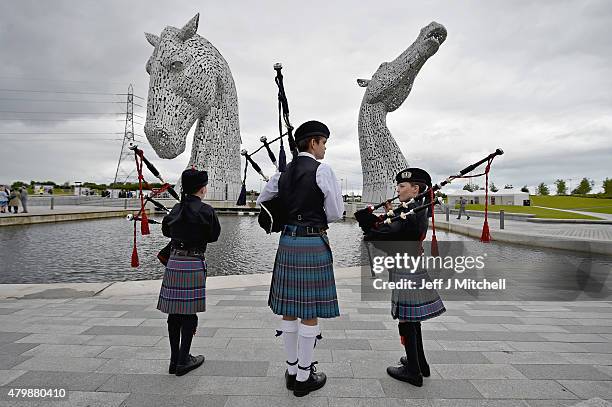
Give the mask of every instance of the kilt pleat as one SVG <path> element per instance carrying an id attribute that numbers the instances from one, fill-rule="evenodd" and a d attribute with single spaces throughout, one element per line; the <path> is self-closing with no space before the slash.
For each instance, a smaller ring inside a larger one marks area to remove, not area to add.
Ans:
<path id="1" fill-rule="evenodd" d="M 340 315 L 339 310 L 333 268 L 333 259 L 327 236 L 311 236 L 301 237 L 282 234 L 276 256 L 269 296 L 268 304 L 275 314 L 291 316 L 305 319 L 318 318 L 332 318 Z"/>
<path id="2" fill-rule="evenodd" d="M 422 321 L 433 318 L 447 311 L 436 289 L 394 289 L 392 293 L 391 310 L 391 314 L 394 319 L 409 321 Z M 394 273 L 393 281 L 398 281 L 401 279 L 412 280 L 419 288 L 421 285 L 421 280 L 431 281 L 427 272 L 421 270 L 420 272 L 412 273 Z"/>
<path id="3" fill-rule="evenodd" d="M 206 309 L 206 297 L 205 293 L 206 283 L 206 263 L 203 258 L 187 256 L 179 256 L 172 254 L 168 261 L 162 282 L 157 307 L 160 311 L 170 314 L 194 314 L 198 312 L 204 312 Z"/>

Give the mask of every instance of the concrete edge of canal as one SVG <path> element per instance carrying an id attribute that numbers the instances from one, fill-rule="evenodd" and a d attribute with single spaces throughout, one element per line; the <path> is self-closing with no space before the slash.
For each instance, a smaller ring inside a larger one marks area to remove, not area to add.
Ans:
<path id="1" fill-rule="evenodd" d="M 53 299 L 72 298 L 97 297 L 103 298 L 128 296 L 155 295 L 159 293 L 161 280 L 122 281 L 97 283 L 59 283 L 37 284 L 0 284 L 0 299 L 40 299 L 44 300 Z M 250 287 L 270 284 L 271 273 L 261 273 L 259 274 L 231 275 L 208 277 L 206 283 L 208 289 L 216 289 Z M 356 266 L 352 267 L 335 268 L 335 276 L 337 280 L 344 279 L 359 278 L 361 267 Z"/>
<path id="2" fill-rule="evenodd" d="M 111 218 L 116 217 L 124 217 L 130 214 L 134 214 L 140 210 L 136 208 L 128 209 L 108 209 L 104 210 L 96 209 L 71 212 L 66 212 L 50 213 L 15 216 L 0 217 L 0 227 L 7 226 L 19 226 L 35 224 L 50 223 L 87 220 Z M 146 213 L 150 213 L 149 208 Z"/>

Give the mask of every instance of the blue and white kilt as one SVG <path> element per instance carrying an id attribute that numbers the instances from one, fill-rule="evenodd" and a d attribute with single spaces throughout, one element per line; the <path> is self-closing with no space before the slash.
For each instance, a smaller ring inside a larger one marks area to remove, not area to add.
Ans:
<path id="1" fill-rule="evenodd" d="M 392 291 L 391 310 L 391 314 L 393 318 L 405 321 L 422 321 L 433 318 L 447 311 L 436 289 L 395 289 Z M 413 281 L 416 287 L 421 287 L 423 279 L 427 281 L 432 281 L 425 270 L 418 270 L 413 273 L 392 271 L 393 276 L 390 275 L 390 280 L 395 281 L 402 279 Z"/>
<path id="2" fill-rule="evenodd" d="M 206 298 L 205 294 L 206 280 L 206 263 L 204 258 L 188 256 L 180 256 L 172 254 L 169 259 L 165 270 L 158 300 L 157 309 L 168 314 L 194 314 L 198 312 L 204 312 L 206 309 Z"/>
<path id="3" fill-rule="evenodd" d="M 275 261 L 270 290 L 268 304 L 275 314 L 291 316 L 305 319 L 320 318 L 331 318 L 340 316 L 333 270 L 333 259 L 327 235 L 315 236 L 292 236 L 283 232 L 281 235 Z M 295 230 L 295 226 L 287 225 L 284 230 L 290 232 Z"/>

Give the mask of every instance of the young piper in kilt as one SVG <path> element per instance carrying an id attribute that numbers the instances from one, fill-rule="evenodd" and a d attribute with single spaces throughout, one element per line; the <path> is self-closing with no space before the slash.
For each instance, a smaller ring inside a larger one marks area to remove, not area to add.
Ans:
<path id="1" fill-rule="evenodd" d="M 333 271 L 332 253 L 326 231 L 329 223 L 341 219 L 344 206 L 338 181 L 329 165 L 316 161 L 324 158 L 329 131 L 326 125 L 317 121 L 310 121 L 301 125 L 294 133 L 299 152 L 298 157 L 289 164 L 285 172 L 275 174 L 266 185 L 257 202 L 265 202 L 278 194 L 287 209 L 288 219 L 281 236 L 274 266 L 268 304 L 274 313 L 283 317 L 277 335 L 283 335 L 288 367 L 285 374 L 287 388 L 294 391 L 294 395 L 300 397 L 325 386 L 326 378 L 325 373 L 317 373 L 312 358 L 317 339 L 321 339 L 318 318 L 331 318 L 339 316 L 339 310 Z"/>
<path id="2" fill-rule="evenodd" d="M 421 329 L 421 321 L 436 317 L 446 311 L 443 303 L 435 289 L 395 289 L 392 293 L 391 312 L 393 319 L 399 319 L 398 327 L 400 338 L 407 356 L 400 358 L 400 366 L 391 366 L 387 368 L 387 373 L 393 378 L 410 383 L 416 386 L 422 386 L 424 377 L 430 377 L 430 369 L 425 357 Z M 372 229 L 374 215 L 365 213 L 364 217 L 372 217 L 372 219 L 357 219 L 366 234 L 364 240 L 369 241 L 403 242 L 408 241 L 421 242 L 425 238 L 428 227 L 428 209 L 419 211 L 403 220 L 394 221 L 390 224 L 384 224 Z M 397 174 L 396 178 L 398 195 L 401 202 L 408 202 L 426 189 L 432 187 L 431 178 L 427 172 L 419 168 L 409 168 Z M 417 270 L 413 273 L 407 272 L 399 273 L 395 271 L 397 275 L 389 278 L 395 281 L 406 278 L 415 282 L 417 287 L 421 286 L 421 279 L 431 280 L 424 270 Z M 420 242 L 410 254 L 419 256 L 422 252 Z M 407 209 L 423 205 L 428 198 L 424 198 L 424 202 L 420 199 Z M 403 246 L 404 250 L 410 250 L 409 245 L 401 244 L 396 246 L 391 243 L 388 247 L 399 247 Z M 390 202 L 384 207 L 387 211 L 392 209 Z"/>
<path id="3" fill-rule="evenodd" d="M 164 236 L 170 237 L 172 250 L 164 274 L 157 307 L 160 311 L 169 314 L 167 320 L 171 353 L 169 373 L 180 376 L 200 366 L 204 361 L 204 356 L 200 355 L 195 357 L 190 354 L 191 341 L 196 331 L 198 320 L 196 313 L 205 311 L 205 297 L 206 265 L 204 254 L 208 243 L 217 241 L 220 233 L 220 225 L 214 209 L 201 201 L 207 190 L 208 176 L 206 171 L 188 169 L 183 172 L 181 179 L 182 183 L 181 202 L 175 205 L 169 214 L 163 218 L 162 229 Z"/>

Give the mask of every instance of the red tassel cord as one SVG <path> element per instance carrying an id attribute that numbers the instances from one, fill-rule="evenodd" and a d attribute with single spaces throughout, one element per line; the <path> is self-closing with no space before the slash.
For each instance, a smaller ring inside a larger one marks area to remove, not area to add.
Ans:
<path id="1" fill-rule="evenodd" d="M 141 233 L 142 235 L 146 235 L 150 234 L 149 223 L 146 211 L 143 211 L 140 217 L 141 221 Z"/>
<path id="2" fill-rule="evenodd" d="M 136 221 L 134 221 L 134 234 L 133 249 L 131 259 L 131 267 L 135 268 L 139 266 L 139 261 L 137 249 L 136 234 Z"/>
<path id="3" fill-rule="evenodd" d="M 431 209 L 432 225 L 432 232 L 431 251 L 431 255 L 436 257 L 439 256 L 439 252 L 437 240 L 435 227 L 434 202 L 434 192 L 432 188 L 429 188 L 430 194 Z"/>
<path id="4" fill-rule="evenodd" d="M 138 213 L 134 215 L 134 233 L 133 248 L 131 260 L 131 267 L 139 267 L 139 261 L 137 249 L 137 233 L 136 222 L 141 221 L 141 234 L 146 235 L 150 234 L 149 220 L 145 208 L 145 204 L 148 200 L 158 196 L 171 188 L 171 184 L 165 183 L 159 188 L 155 188 L 149 187 L 144 178 L 143 173 L 143 165 L 145 162 L 144 154 L 142 150 L 135 149 L 135 159 L 138 176 L 139 186 L 139 194 L 141 207 Z M 147 187 L 152 191 L 148 198 L 145 200 L 143 192 L 143 187 Z"/>
<path id="5" fill-rule="evenodd" d="M 488 191 L 489 189 L 488 176 L 492 160 L 491 158 L 487 164 L 485 171 L 485 177 L 486 181 L 485 186 L 485 218 L 482 232 L 481 236 L 480 241 L 487 243 L 491 241 L 491 237 L 489 229 L 488 220 Z"/>

